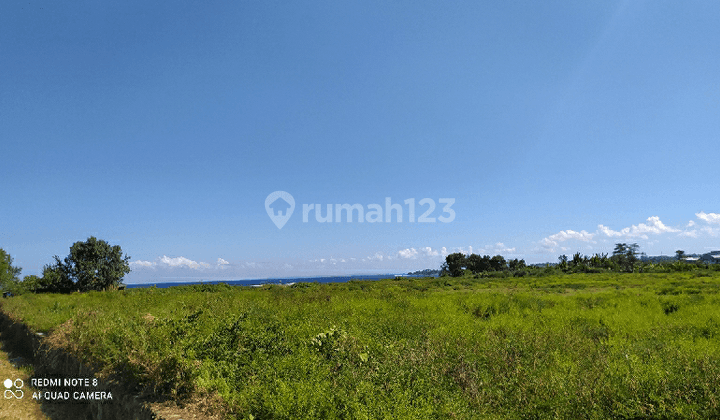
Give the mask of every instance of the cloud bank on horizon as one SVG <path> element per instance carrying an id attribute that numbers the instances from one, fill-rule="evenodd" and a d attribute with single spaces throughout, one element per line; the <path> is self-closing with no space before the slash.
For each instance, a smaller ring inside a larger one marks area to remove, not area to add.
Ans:
<path id="1" fill-rule="evenodd" d="M 695 214 L 697 218 L 680 227 L 666 226 L 658 216 L 649 216 L 645 222 L 615 230 L 602 224 L 593 232 L 566 229 L 546 237 L 525 248 L 510 247 L 501 242 L 481 247 L 465 246 L 434 248 L 430 246 L 410 247 L 384 254 L 379 252 L 365 256 L 323 257 L 302 261 L 289 261 L 285 263 L 244 261 L 231 263 L 220 257 L 213 263 L 199 262 L 182 256 L 176 257 L 162 256 L 153 261 L 137 260 L 130 263 L 134 273 L 131 278 L 141 283 L 151 279 L 236 279 L 358 274 L 395 273 L 432 268 L 438 268 L 448 254 L 458 252 L 465 254 L 502 255 L 507 258 L 519 258 L 532 259 L 539 256 L 547 261 L 554 261 L 558 253 L 578 251 L 582 253 L 610 252 L 616 242 L 627 241 L 638 242 L 642 245 L 654 245 L 662 236 L 673 235 L 683 237 L 697 238 L 702 236 L 714 238 L 720 236 L 720 213 L 706 213 L 702 211 Z M 720 250 L 720 244 L 712 250 Z"/>

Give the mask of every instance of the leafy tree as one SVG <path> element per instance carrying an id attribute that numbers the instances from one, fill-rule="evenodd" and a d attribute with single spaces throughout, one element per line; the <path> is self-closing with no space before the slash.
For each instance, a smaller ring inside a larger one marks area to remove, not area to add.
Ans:
<path id="1" fill-rule="evenodd" d="M 18 278 L 22 269 L 21 268 L 12 266 L 13 260 L 11 256 L 7 252 L 0 248 L 0 288 L 5 292 L 10 292 L 16 294 L 19 292 L 20 287 Z"/>
<path id="2" fill-rule="evenodd" d="M 467 267 L 467 259 L 465 255 L 461 253 L 454 253 L 446 256 L 446 262 L 448 271 L 452 277 L 458 277 L 462 275 Z"/>
<path id="3" fill-rule="evenodd" d="M 111 246 L 105 241 L 90 237 L 87 241 L 74 243 L 70 249 L 70 255 L 62 262 L 56 257 L 56 265 L 49 268 L 48 274 L 54 277 L 52 284 L 60 290 L 66 291 L 66 286 L 72 284 L 72 288 L 82 291 L 96 290 L 98 291 L 112 289 L 119 286 L 124 275 L 130 272 L 129 263 L 130 256 L 123 257 L 121 248 L 117 245 Z"/>
<path id="4" fill-rule="evenodd" d="M 507 264 L 505 258 L 500 255 L 495 255 L 497 256 L 493 256 L 490 260 L 490 265 L 492 270 L 495 271 L 502 271 L 507 269 Z"/>
<path id="5" fill-rule="evenodd" d="M 572 259 L 571 261 L 571 265 L 572 267 L 576 267 L 582 264 L 584 260 L 580 252 L 578 252 L 574 254 Z"/>
<path id="6" fill-rule="evenodd" d="M 561 270 L 566 271 L 568 268 L 568 259 L 567 255 L 564 254 L 559 257 L 558 258 L 558 262 L 559 260 L 558 266 Z"/>
<path id="7" fill-rule="evenodd" d="M 489 255 L 483 255 L 482 258 L 482 264 L 484 268 L 484 271 L 492 271 L 491 258 Z"/>
<path id="8" fill-rule="evenodd" d="M 470 269 L 473 274 L 477 274 L 483 272 L 491 270 L 490 261 L 490 256 L 481 256 L 476 254 L 472 254 L 467 257 L 467 268 Z"/>
<path id="9" fill-rule="evenodd" d="M 593 263 L 593 259 L 588 256 L 583 256 L 580 252 L 576 252 L 568 264 L 572 272 L 590 272 Z"/>
<path id="10" fill-rule="evenodd" d="M 25 282 L 28 282 L 27 286 L 28 290 L 38 293 L 68 293 L 76 289 L 72 281 L 64 270 L 62 261 L 56 256 L 55 257 L 56 262 L 53 264 L 48 264 L 43 267 L 43 272 L 42 277 L 38 278 L 35 276 L 29 276 L 25 278 Z M 34 277 L 29 280 L 28 277 Z"/>
<path id="11" fill-rule="evenodd" d="M 36 292 L 37 286 L 42 280 L 41 278 L 35 275 L 29 275 L 24 277 L 22 281 L 22 285 L 25 291 L 34 292 Z"/>
<path id="12" fill-rule="evenodd" d="M 632 272 L 634 269 L 635 264 L 638 260 L 637 256 L 639 248 L 639 244 L 635 243 L 629 245 L 625 243 L 616 244 L 611 258 L 619 267 L 625 271 Z"/>
<path id="13" fill-rule="evenodd" d="M 524 259 L 519 260 L 516 258 L 517 259 L 509 260 L 508 263 L 509 270 L 514 271 L 522 270 L 526 268 L 526 264 L 524 260 Z"/>
<path id="14" fill-rule="evenodd" d="M 634 244 L 629 245 L 629 248 L 627 252 L 627 258 L 628 264 L 627 271 L 633 272 L 636 265 L 639 261 L 638 254 L 639 256 L 639 245 L 636 243 L 632 243 Z"/>
<path id="15" fill-rule="evenodd" d="M 466 262 L 467 268 L 474 274 L 484 271 L 482 269 L 482 257 L 476 254 L 471 254 L 466 257 Z"/>
<path id="16" fill-rule="evenodd" d="M 615 246 L 612 257 L 617 257 L 619 258 L 625 255 L 627 251 L 628 245 L 625 243 L 616 243 Z"/>
<path id="17" fill-rule="evenodd" d="M 12 267 L 13 258 L 4 250 L 0 247 L 0 280 L 17 280 L 20 273 L 22 269 L 18 267 Z"/>
<path id="18" fill-rule="evenodd" d="M 675 251 L 677 260 L 681 260 L 683 259 L 685 255 L 685 251 L 683 250 L 677 250 Z"/>
<path id="19" fill-rule="evenodd" d="M 609 259 L 606 253 L 601 254 L 597 253 L 591 257 L 587 258 L 586 264 L 590 267 L 597 268 L 611 268 L 612 263 Z"/>
<path id="20" fill-rule="evenodd" d="M 628 246 L 629 250 L 629 255 L 636 258 L 639 253 L 639 245 L 636 243 L 634 243 Z"/>
<path id="21" fill-rule="evenodd" d="M 443 262 L 441 265 L 440 270 L 440 277 L 450 276 L 449 275 L 449 268 L 447 262 Z"/>

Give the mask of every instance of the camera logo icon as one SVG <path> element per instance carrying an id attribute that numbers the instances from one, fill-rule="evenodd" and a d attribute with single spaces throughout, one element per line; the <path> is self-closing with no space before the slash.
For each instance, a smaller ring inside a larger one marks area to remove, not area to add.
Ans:
<path id="1" fill-rule="evenodd" d="M 10 399 L 14 398 L 18 399 L 22 399 L 24 395 L 22 388 L 24 387 L 24 383 L 22 379 L 15 379 L 14 381 L 8 378 L 3 383 L 5 388 L 4 395 L 4 399 Z M 15 387 L 15 390 L 11 389 Z"/>

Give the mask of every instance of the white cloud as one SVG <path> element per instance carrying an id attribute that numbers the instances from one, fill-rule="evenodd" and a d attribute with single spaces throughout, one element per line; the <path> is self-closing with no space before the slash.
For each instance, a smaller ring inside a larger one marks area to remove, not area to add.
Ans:
<path id="1" fill-rule="evenodd" d="M 641 223 L 636 227 L 632 225 L 632 234 L 637 235 L 647 233 L 655 234 L 668 233 L 679 232 L 679 229 L 672 228 L 665 225 L 661 222 L 658 216 L 652 216 L 647 219 L 648 225 Z"/>
<path id="2" fill-rule="evenodd" d="M 550 252 L 554 252 L 558 247 L 563 251 L 567 251 L 570 247 L 560 246 L 562 242 L 573 240 L 596 243 L 593 239 L 600 235 L 609 238 L 618 238 L 622 237 L 629 238 L 637 238 L 648 239 L 649 234 L 656 235 L 666 233 L 673 233 L 680 232 L 680 230 L 664 225 L 658 216 L 651 216 L 643 223 L 624 228 L 618 231 L 601 224 L 597 228 L 596 232 L 592 233 L 583 230 L 579 232 L 571 230 L 565 230 L 549 236 L 539 241 L 541 247 Z"/>
<path id="3" fill-rule="evenodd" d="M 510 248 L 506 246 L 501 242 L 497 242 L 499 243 L 496 243 L 493 249 L 493 254 L 512 254 L 516 252 L 516 248 L 514 247 Z"/>
<path id="4" fill-rule="evenodd" d="M 432 249 L 432 247 L 426 246 L 418 249 L 412 248 L 406 248 L 401 250 L 397 252 L 396 257 L 401 258 L 408 260 L 412 259 L 413 260 L 419 257 L 424 257 L 429 258 L 438 257 L 441 255 L 447 255 L 447 249 L 444 247 L 440 249 Z"/>
<path id="5" fill-rule="evenodd" d="M 615 231 L 601 224 L 599 225 L 598 226 L 598 232 L 605 235 L 609 237 L 618 237 L 623 235 L 621 232 Z"/>
<path id="6" fill-rule="evenodd" d="M 639 237 L 644 239 L 648 239 L 648 234 L 656 234 L 680 232 L 680 230 L 664 225 L 658 216 L 651 216 L 645 221 L 648 223 L 642 223 L 621 229 L 620 231 L 615 231 L 603 225 L 598 225 L 598 232 L 610 237 L 625 237 L 630 238 Z"/>
<path id="7" fill-rule="evenodd" d="M 563 242 L 569 240 L 578 240 L 586 242 L 590 242 L 596 234 L 587 232 L 584 230 L 578 232 L 571 230 L 564 230 L 552 235 L 542 239 L 540 242 L 543 247 L 552 249 L 558 246 L 560 242 Z M 599 229 L 603 226 L 600 224 Z"/>
<path id="8" fill-rule="evenodd" d="M 382 254 L 378 253 L 377 253 L 373 256 L 371 256 L 367 257 L 367 260 L 372 261 L 374 260 L 383 261 L 384 257 Z"/>
<path id="9" fill-rule="evenodd" d="M 181 256 L 173 258 L 163 255 L 160 259 L 160 263 L 164 264 L 170 267 L 183 267 L 183 266 L 194 269 L 198 269 L 204 265 L 197 262 Z"/>
<path id="10" fill-rule="evenodd" d="M 430 247 L 424 247 L 420 249 L 420 252 L 429 257 L 435 257 L 440 255 L 440 251 L 436 250 L 434 250 Z"/>
<path id="11" fill-rule="evenodd" d="M 708 223 L 713 224 L 720 224 L 720 214 L 716 213 L 706 213 L 702 211 L 696 214 L 697 217 L 702 220 Z"/>
<path id="12" fill-rule="evenodd" d="M 168 269 L 183 268 L 189 268 L 195 270 L 217 268 L 226 268 L 230 266 L 229 262 L 219 257 L 214 265 L 204 262 L 198 262 L 181 256 L 177 257 L 169 257 L 164 255 L 156 259 L 156 261 L 146 261 L 142 260 L 134 261 L 130 263 L 131 268 L 137 269 L 146 268 L 151 268 L 155 269 L 160 268 Z"/>
<path id="13" fill-rule="evenodd" d="M 555 252 L 559 249 L 564 251 L 569 248 L 561 246 L 563 241 L 574 240 L 596 243 L 596 240 L 606 244 L 608 239 L 613 240 L 622 238 L 627 239 L 639 238 L 649 240 L 651 236 L 657 236 L 669 233 L 674 233 L 681 237 L 697 238 L 701 236 L 711 236 L 715 237 L 720 235 L 720 226 L 711 226 L 705 225 L 701 229 L 696 221 L 691 220 L 681 229 L 665 225 L 658 216 L 651 216 L 644 222 L 617 230 L 601 224 L 598 225 L 597 230 L 593 233 L 582 231 L 565 230 L 549 236 L 539 241 L 540 247 L 535 250 L 541 253 Z M 720 214 L 700 212 L 696 213 L 697 219 L 712 225 L 720 225 Z M 645 243 L 652 246 L 657 241 Z"/>
<path id="14" fill-rule="evenodd" d="M 149 261 L 138 260 L 140 261 L 134 261 L 129 263 L 130 266 L 133 267 L 150 268 L 155 266 L 157 264 Z"/>
<path id="15" fill-rule="evenodd" d="M 413 248 L 408 248 L 398 251 L 396 255 L 397 258 L 406 259 L 416 259 L 419 257 L 436 257 L 440 256 L 444 249 L 440 250 L 435 250 L 428 246 L 417 249 Z"/>
<path id="16" fill-rule="evenodd" d="M 400 258 L 409 259 L 413 259 L 417 258 L 418 252 L 415 248 L 408 248 L 397 252 Z"/>

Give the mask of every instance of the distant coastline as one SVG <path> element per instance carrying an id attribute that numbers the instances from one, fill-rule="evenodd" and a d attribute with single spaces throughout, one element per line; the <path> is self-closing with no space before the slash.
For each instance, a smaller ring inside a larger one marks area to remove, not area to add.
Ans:
<path id="1" fill-rule="evenodd" d="M 346 282 L 353 280 L 374 280 L 391 279 L 401 275 L 404 277 L 433 277 L 433 275 L 424 275 L 411 273 L 409 274 L 384 274 L 362 275 L 334 276 L 297 277 L 259 279 L 231 280 L 200 280 L 165 282 L 155 282 L 127 284 L 126 288 L 146 288 L 150 287 L 165 288 L 178 286 L 182 286 L 206 284 L 225 284 L 239 286 L 259 286 L 267 284 L 275 284 L 282 285 L 301 282 L 335 283 Z"/>

